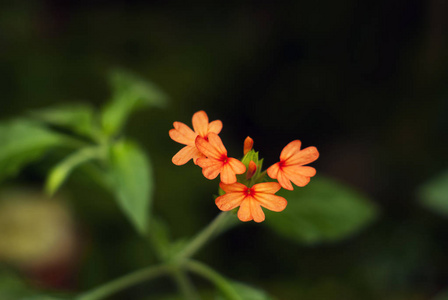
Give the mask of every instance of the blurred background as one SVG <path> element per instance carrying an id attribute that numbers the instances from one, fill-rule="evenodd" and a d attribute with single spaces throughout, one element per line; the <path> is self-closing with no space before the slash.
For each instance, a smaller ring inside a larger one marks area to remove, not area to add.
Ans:
<path id="1" fill-rule="evenodd" d="M 231 156 L 240 157 L 245 136 L 252 137 L 266 167 L 278 161 L 279 152 L 292 140 L 300 139 L 304 147 L 317 146 L 321 157 L 312 165 L 318 172 L 350 186 L 376 203 L 379 212 L 376 220 L 359 232 L 341 240 L 310 245 L 287 240 L 265 227 L 249 223 L 228 232 L 202 250 L 197 256 L 229 278 L 260 287 L 278 299 L 443 299 L 444 290 L 448 288 L 448 221 L 442 208 L 448 207 L 447 192 L 438 195 L 445 200 L 436 208 L 423 204 L 421 189 L 447 171 L 448 133 L 448 2 L 443 0 L 307 1 L 233 1 L 198 4 L 182 1 L 3 1 L 0 5 L 0 65 L 1 121 L 25 115 L 30 111 L 65 102 L 85 102 L 99 109 L 109 98 L 108 72 L 115 67 L 125 68 L 157 84 L 170 98 L 169 106 L 140 112 L 128 122 L 126 134 L 139 142 L 151 158 L 156 176 L 156 191 L 153 209 L 168 224 L 174 239 L 191 236 L 207 224 L 218 212 L 211 195 L 216 193 L 217 182 L 205 180 L 199 170 L 191 163 L 183 167 L 173 166 L 170 158 L 182 147 L 169 139 L 168 132 L 175 120 L 191 125 L 192 113 L 205 109 L 211 120 L 220 119 L 224 125 L 221 136 Z M 19 284 L 19 278 L 24 278 L 28 286 L 42 290 L 77 292 L 85 290 L 155 261 L 148 246 L 135 232 L 108 193 L 75 172 L 56 200 L 43 199 L 42 188 L 50 163 L 45 158 L 0 184 L 4 199 L 0 213 L 0 258 L 2 265 L 0 288 Z M 30 241 L 33 225 L 13 217 L 16 206 L 28 203 L 27 211 L 44 210 L 48 216 L 36 213 L 35 219 L 44 228 L 60 228 L 54 235 L 60 240 Z M 142 284 L 112 299 L 162 299 L 161 295 L 176 288 L 168 279 Z M 213 289 L 206 281 L 193 277 L 201 290 Z M 48 258 L 48 249 L 54 252 L 54 261 Z M 437 185 L 447 190 L 448 180 Z"/>

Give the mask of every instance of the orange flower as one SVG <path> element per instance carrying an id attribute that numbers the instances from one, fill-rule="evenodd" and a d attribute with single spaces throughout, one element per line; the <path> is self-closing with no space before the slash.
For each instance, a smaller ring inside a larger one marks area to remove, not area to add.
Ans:
<path id="1" fill-rule="evenodd" d="M 206 139 L 210 133 L 219 134 L 222 128 L 222 123 L 220 120 L 216 120 L 210 123 L 207 115 L 204 111 L 200 111 L 193 114 L 192 121 L 194 131 L 189 127 L 183 123 L 179 122 L 173 122 L 174 129 L 169 130 L 170 137 L 175 141 L 186 146 L 179 151 L 172 159 L 172 162 L 176 165 L 182 165 L 187 163 L 191 158 L 196 165 L 196 160 L 201 157 L 205 157 L 197 148 L 195 142 L 196 138 L 199 136 Z"/>
<path id="2" fill-rule="evenodd" d="M 314 161 L 319 157 L 319 153 L 315 147 L 308 147 L 300 151 L 301 143 L 298 139 L 289 143 L 282 151 L 280 157 L 280 161 L 268 168 L 267 173 L 272 179 L 277 179 L 282 187 L 289 190 L 294 190 L 291 181 L 296 185 L 302 187 L 308 184 L 311 178 L 316 174 L 316 170 L 312 167 L 307 166 L 303 166 Z"/>
<path id="3" fill-rule="evenodd" d="M 244 143 L 244 147 L 243 152 L 245 156 L 252 148 L 254 143 L 253 139 L 248 136 L 245 140 Z"/>
<path id="4" fill-rule="evenodd" d="M 216 198 L 215 202 L 219 209 L 223 211 L 228 211 L 240 206 L 238 212 L 238 218 L 244 222 L 252 220 L 258 223 L 265 220 L 265 216 L 261 206 L 275 212 L 279 212 L 285 209 L 287 202 L 284 198 L 273 194 L 279 191 L 281 187 L 278 183 L 272 182 L 268 182 L 264 183 L 259 183 L 254 185 L 250 188 L 240 183 L 228 184 L 220 183 L 220 187 L 227 193 L 224 195 Z"/>
<path id="5" fill-rule="evenodd" d="M 205 177 L 209 179 L 214 179 L 220 174 L 221 182 L 228 184 L 235 183 L 237 179 L 235 174 L 243 174 L 246 170 L 245 165 L 238 160 L 227 156 L 227 151 L 218 135 L 212 132 L 210 132 L 208 136 L 208 140 L 198 136 L 196 139 L 196 146 L 200 152 L 204 154 L 207 158 L 197 158 L 197 164 L 202 168 L 202 172 Z"/>
<path id="6" fill-rule="evenodd" d="M 251 160 L 248 166 L 248 170 L 246 174 L 246 179 L 249 180 L 255 173 L 257 169 L 257 166 L 254 161 Z"/>

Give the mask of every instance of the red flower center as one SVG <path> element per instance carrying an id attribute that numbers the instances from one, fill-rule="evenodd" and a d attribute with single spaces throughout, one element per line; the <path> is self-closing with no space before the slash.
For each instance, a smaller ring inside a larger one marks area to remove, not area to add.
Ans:
<path id="1" fill-rule="evenodd" d="M 282 169 L 285 165 L 285 161 L 280 161 L 279 164 L 279 168 Z"/>
<path id="2" fill-rule="evenodd" d="M 220 159 L 225 165 L 228 161 L 228 157 L 226 155 L 222 155 L 221 159 Z"/>
<path id="3" fill-rule="evenodd" d="M 253 188 L 247 188 L 244 193 L 246 196 L 252 196 L 256 193 L 251 189 Z"/>

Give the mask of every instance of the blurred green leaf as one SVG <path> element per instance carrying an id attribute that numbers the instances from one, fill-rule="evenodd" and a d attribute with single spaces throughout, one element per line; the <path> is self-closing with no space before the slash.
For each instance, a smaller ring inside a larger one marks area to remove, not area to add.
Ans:
<path id="1" fill-rule="evenodd" d="M 315 177 L 305 188 L 296 187 L 294 191 L 289 191 L 283 190 L 277 194 L 287 199 L 289 203 L 283 212 L 277 213 L 266 211 L 266 224 L 285 237 L 306 244 L 315 244 L 329 241 L 333 241 L 345 238 L 357 232 L 370 223 L 376 217 L 377 211 L 376 206 L 364 196 L 350 188 L 344 185 L 327 178 Z"/>
<path id="2" fill-rule="evenodd" d="M 156 85 L 151 82 L 144 80 L 122 70 L 119 70 L 112 73 L 110 82 L 113 88 L 112 100 L 103 108 L 101 119 L 103 127 L 106 134 L 111 135 L 115 134 L 120 131 L 131 113 L 141 108 L 149 106 L 156 106 L 161 107 L 165 105 L 167 101 L 167 95 L 159 89 Z"/>
<path id="3" fill-rule="evenodd" d="M 272 300 L 274 299 L 265 292 L 264 291 L 239 282 L 231 281 L 230 284 L 242 299 L 247 300 Z M 222 295 L 218 295 L 215 300 L 223 300 L 227 299 Z"/>
<path id="4" fill-rule="evenodd" d="M 94 111 L 92 107 L 86 104 L 76 103 L 78 104 L 66 105 L 39 110 L 31 113 L 33 117 L 48 124 L 66 129 L 81 135 L 89 137 L 93 137 L 94 133 Z"/>
<path id="5" fill-rule="evenodd" d="M 421 203 L 429 209 L 433 211 L 446 217 L 448 217 L 448 171 L 429 181 L 419 188 L 418 192 Z"/>
<path id="6" fill-rule="evenodd" d="M 152 201 L 153 181 L 152 169 L 146 155 L 143 152 L 137 145 L 128 141 L 119 141 L 111 148 L 111 170 L 112 178 L 110 187 L 114 193 L 121 208 L 131 221 L 138 231 L 143 234 L 146 232 L 148 223 L 150 205 Z"/>
<path id="7" fill-rule="evenodd" d="M 73 299 L 70 297 L 65 297 L 63 298 L 50 296 L 44 295 L 38 295 L 29 297 L 21 298 L 19 299 L 24 300 L 56 300 Z"/>
<path id="8" fill-rule="evenodd" d="M 186 238 L 181 238 L 173 241 L 170 236 L 170 233 L 167 224 L 159 218 L 153 215 L 150 222 L 151 234 L 151 238 L 154 239 L 154 246 L 157 247 L 157 251 L 159 256 L 166 260 L 173 257 L 179 253 L 183 250 L 187 244 L 189 240 Z"/>
<path id="9" fill-rule="evenodd" d="M 3 300 L 55 300 L 70 299 L 67 297 L 57 297 L 46 295 L 41 295 L 35 290 L 31 288 L 18 276 L 13 273 L 2 270 L 0 273 L 0 299 Z"/>
<path id="10" fill-rule="evenodd" d="M 155 241 L 157 249 L 159 253 L 165 256 L 169 250 L 171 242 L 171 240 L 168 227 L 166 223 L 159 218 L 154 216 L 155 217 L 152 217 L 150 222 L 151 232 L 151 237 L 156 240 Z"/>
<path id="11" fill-rule="evenodd" d="M 0 299 L 8 300 L 12 300 L 21 299 L 26 296 L 28 296 L 32 294 L 26 284 L 17 276 L 11 273 L 4 271 L 0 271 Z"/>
<path id="12" fill-rule="evenodd" d="M 437 295 L 434 300 L 448 300 L 448 291 L 446 290 L 442 292 Z"/>
<path id="13" fill-rule="evenodd" d="M 90 160 L 100 157 L 101 153 L 101 148 L 97 147 L 86 147 L 77 151 L 66 158 L 54 167 L 50 172 L 47 178 L 46 187 L 46 191 L 51 195 L 55 193 L 60 187 L 75 168 L 84 163 Z"/>
<path id="14" fill-rule="evenodd" d="M 0 180 L 8 176 L 15 175 L 22 167 L 31 162 L 39 159 L 44 153 L 48 149 L 61 143 L 62 139 L 61 136 L 43 127 L 37 123 L 24 120 L 16 120 L 11 122 L 0 124 Z"/>

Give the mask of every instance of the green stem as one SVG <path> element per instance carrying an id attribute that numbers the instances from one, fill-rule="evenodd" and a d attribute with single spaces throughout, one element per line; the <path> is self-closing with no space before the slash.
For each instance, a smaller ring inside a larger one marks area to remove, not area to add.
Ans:
<path id="1" fill-rule="evenodd" d="M 243 300 L 234 288 L 227 279 L 206 265 L 194 260 L 186 260 L 184 266 L 189 270 L 211 281 L 223 294 L 227 299 L 232 300 Z"/>
<path id="2" fill-rule="evenodd" d="M 194 286 L 189 279 L 186 273 L 179 267 L 173 267 L 171 274 L 170 274 L 173 279 L 177 285 L 184 298 L 188 300 L 200 300 L 200 298 L 196 291 Z M 167 260 L 167 259 L 163 252 L 163 248 L 158 241 L 157 237 L 154 235 L 153 231 L 149 231 L 147 236 L 148 240 L 152 247 L 158 260 L 163 262 Z"/>
<path id="3" fill-rule="evenodd" d="M 126 275 L 80 295 L 74 300 L 99 300 L 141 282 L 149 280 L 162 275 L 172 275 L 185 297 L 190 300 L 196 300 L 200 299 L 198 295 L 182 269 L 184 266 L 182 261 L 192 256 L 207 242 L 215 235 L 230 227 L 228 222 L 232 217 L 231 212 L 221 212 L 209 225 L 193 238 L 191 242 L 172 260 L 171 265 L 164 264 L 145 268 Z M 242 300 L 235 292 L 230 284 L 220 275 L 206 266 L 194 261 L 190 261 L 187 267 L 192 271 L 201 274 L 212 281 L 232 300 Z M 154 248 L 157 248 L 157 244 L 153 237 L 151 237 L 153 243 L 155 243 Z M 158 256 L 162 256 L 159 249 L 156 249 Z"/>
<path id="4" fill-rule="evenodd" d="M 176 260 L 180 260 L 191 257 L 206 243 L 216 234 L 226 229 L 225 223 L 229 220 L 232 216 L 230 212 L 221 212 L 208 226 L 195 236 L 191 242 L 173 259 Z"/>
<path id="5" fill-rule="evenodd" d="M 77 149 L 78 148 L 82 148 L 91 145 L 89 143 L 75 137 L 70 136 L 65 134 L 60 134 L 60 138 L 62 142 L 63 146 L 65 146 L 69 148 L 73 148 Z"/>
<path id="6" fill-rule="evenodd" d="M 49 174 L 47 178 L 45 189 L 49 195 L 53 195 L 60 187 L 73 170 L 77 167 L 89 161 L 100 157 L 99 151 L 99 147 L 85 147 L 71 154 L 53 168 Z"/>
<path id="7" fill-rule="evenodd" d="M 177 269 L 172 274 L 180 291 L 181 291 L 186 300 L 200 300 L 200 296 L 197 293 L 194 286 L 192 284 L 184 270 L 178 269 Z"/>
<path id="8" fill-rule="evenodd" d="M 168 274 L 171 270 L 170 266 L 164 265 L 158 265 L 145 268 L 131 273 L 107 283 L 92 290 L 84 293 L 74 299 L 77 300 L 94 300 L 103 299 L 108 296 L 127 288 L 138 283 L 149 280 L 162 275 Z"/>

